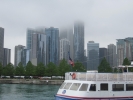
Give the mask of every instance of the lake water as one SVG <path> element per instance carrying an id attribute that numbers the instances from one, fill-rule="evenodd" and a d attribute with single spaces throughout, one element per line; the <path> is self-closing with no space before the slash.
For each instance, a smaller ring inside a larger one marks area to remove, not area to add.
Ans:
<path id="1" fill-rule="evenodd" d="M 34 85 L 28 84 L 30 85 L 26 84 L 0 84 L 0 100 L 54 100 L 54 96 L 57 92 L 60 86 L 61 85 Z"/>

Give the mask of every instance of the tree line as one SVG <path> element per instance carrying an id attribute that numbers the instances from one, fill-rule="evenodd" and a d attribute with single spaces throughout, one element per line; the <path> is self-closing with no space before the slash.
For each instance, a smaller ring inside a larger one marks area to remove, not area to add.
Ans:
<path id="1" fill-rule="evenodd" d="M 36 66 L 35 66 L 29 61 L 26 66 L 22 66 L 24 65 L 20 62 L 18 65 L 19 66 L 14 67 L 12 63 L 9 63 L 7 66 L 3 67 L 1 63 L 0 65 L 0 77 L 1 75 L 6 76 L 41 76 L 39 77 L 44 76 L 50 76 L 48 77 L 57 76 L 65 76 L 65 73 L 68 72 L 86 72 L 87 70 L 83 64 L 77 61 L 77 63 L 76 61 L 73 68 L 70 64 L 66 63 L 68 62 L 64 59 L 63 60 L 62 59 L 60 63 L 57 67 L 54 63 L 50 62 L 46 67 L 43 63 L 40 63 Z M 98 67 L 98 72 L 101 73 L 113 72 L 115 73 L 122 72 L 122 70 L 117 68 L 114 68 L 110 67 L 109 63 L 107 62 L 106 58 L 103 58 L 99 66 Z M 126 57 L 123 62 L 123 65 L 131 65 L 131 63 Z M 133 72 L 133 68 L 129 68 L 129 71 Z"/>
<path id="2" fill-rule="evenodd" d="M 39 77 L 44 76 L 50 76 L 48 77 L 57 76 L 65 76 L 65 73 L 68 72 L 73 71 L 82 72 L 86 72 L 86 70 L 82 63 L 78 62 L 78 61 L 76 62 L 74 67 L 73 67 L 69 64 L 68 63 L 64 58 L 63 60 L 61 60 L 59 65 L 58 66 L 51 62 L 46 66 L 42 63 L 40 63 L 36 66 L 35 66 L 29 61 L 26 66 L 22 66 L 24 65 L 20 62 L 18 65 L 19 66 L 14 67 L 12 63 L 9 63 L 7 66 L 3 67 L 1 63 L 0 66 L 0 77 L 1 75 L 6 76 L 41 76 Z"/>
<path id="3" fill-rule="evenodd" d="M 98 67 L 98 72 L 101 73 L 108 73 L 106 72 L 111 73 L 113 72 L 114 73 L 121 73 L 122 71 L 122 69 L 118 69 L 117 67 L 113 68 L 109 66 L 111 65 L 107 62 L 106 58 L 103 58 L 99 66 Z M 123 64 L 121 65 L 129 66 L 127 65 L 131 65 L 130 59 L 129 61 L 128 58 L 126 58 L 123 60 Z M 133 67 L 130 67 L 128 68 L 129 72 L 133 72 Z M 126 71 L 126 68 L 124 68 L 124 71 Z"/>

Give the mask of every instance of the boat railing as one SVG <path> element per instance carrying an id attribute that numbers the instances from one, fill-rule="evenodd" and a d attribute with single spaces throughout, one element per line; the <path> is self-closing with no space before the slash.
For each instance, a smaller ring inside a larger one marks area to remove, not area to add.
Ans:
<path id="1" fill-rule="evenodd" d="M 80 72 L 82 73 L 78 72 L 68 72 L 69 73 L 65 73 L 65 80 L 74 80 L 89 81 L 133 81 L 133 73 L 86 73 Z M 75 76 L 75 78 L 72 77 L 73 73 L 75 73 L 76 78 Z"/>

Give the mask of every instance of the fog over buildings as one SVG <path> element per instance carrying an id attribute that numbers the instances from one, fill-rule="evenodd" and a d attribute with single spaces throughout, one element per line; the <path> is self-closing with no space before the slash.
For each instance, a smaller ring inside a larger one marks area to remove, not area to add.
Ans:
<path id="1" fill-rule="evenodd" d="M 31 49 L 30 42 L 26 42 L 27 28 L 29 28 L 39 30 L 40 27 L 47 28 L 54 27 L 59 28 L 59 33 L 62 26 L 63 27 L 67 27 L 65 28 L 72 26 L 73 28 L 75 20 L 76 21 L 80 21 L 84 22 L 84 47 L 87 51 L 87 45 L 88 41 L 95 41 L 95 43 L 99 43 L 99 47 L 103 47 L 108 48 L 106 47 L 110 44 L 114 44 L 116 45 L 117 40 L 115 39 L 124 39 L 128 37 L 133 37 L 133 6 L 133 0 L 79 0 L 38 0 L 20 0 L 22 1 L 16 0 L 1 0 L 0 3 L 0 27 L 4 28 L 4 48 L 7 48 L 11 49 L 11 61 L 14 65 L 14 56 L 15 46 L 19 45 L 26 46 L 28 45 Z M 41 40 L 40 43 L 41 45 Z"/>

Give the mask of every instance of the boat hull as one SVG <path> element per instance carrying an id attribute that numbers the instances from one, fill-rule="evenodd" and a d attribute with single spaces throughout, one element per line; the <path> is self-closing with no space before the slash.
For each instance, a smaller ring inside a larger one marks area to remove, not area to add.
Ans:
<path id="1" fill-rule="evenodd" d="M 75 98 L 77 97 L 73 97 L 61 96 L 57 96 L 56 94 L 55 99 L 56 100 L 133 100 L 133 97 L 123 97 L 109 98 L 87 98 L 79 97 Z"/>

